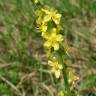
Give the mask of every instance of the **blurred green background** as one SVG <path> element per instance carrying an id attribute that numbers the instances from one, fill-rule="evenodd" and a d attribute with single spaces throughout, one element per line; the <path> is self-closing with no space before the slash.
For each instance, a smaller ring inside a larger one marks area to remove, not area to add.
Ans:
<path id="1" fill-rule="evenodd" d="M 46 63 L 45 51 L 44 51 L 43 47 L 43 43 L 39 33 L 36 32 L 35 27 L 35 21 L 36 17 L 35 16 L 34 11 L 36 7 L 33 2 L 33 0 L 0 0 L 0 96 L 56 96 L 57 90 L 61 89 L 63 87 L 62 85 L 62 81 L 56 80 L 52 74 L 50 74 L 50 71 Z M 96 96 L 96 0 L 43 0 L 43 2 L 51 7 L 56 8 L 62 15 L 62 17 L 61 24 L 63 28 L 62 33 L 64 34 L 65 38 L 65 42 L 67 42 L 69 47 L 70 47 L 69 53 L 70 57 L 66 57 L 66 63 L 77 70 L 76 73 L 80 78 L 81 79 L 73 86 L 75 91 L 76 89 L 81 95 L 79 96 Z"/>

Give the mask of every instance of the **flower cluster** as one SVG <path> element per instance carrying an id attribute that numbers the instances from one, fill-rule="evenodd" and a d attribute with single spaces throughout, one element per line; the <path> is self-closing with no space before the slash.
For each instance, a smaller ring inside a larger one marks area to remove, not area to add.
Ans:
<path id="1" fill-rule="evenodd" d="M 53 72 L 55 74 L 56 78 L 60 78 L 59 77 L 61 73 L 62 68 L 63 69 L 62 65 L 58 63 L 59 62 L 55 59 L 57 58 L 53 58 L 53 61 L 50 61 L 49 59 L 48 63 L 52 68 L 51 67 L 51 72 Z"/>
<path id="2" fill-rule="evenodd" d="M 40 33 L 41 31 L 41 36 L 43 37 L 45 42 L 44 41 L 44 46 L 45 48 L 48 52 L 53 53 L 59 50 L 60 49 L 60 45 L 64 38 L 62 34 L 60 34 L 60 24 L 61 14 L 58 13 L 56 9 L 55 11 L 54 9 L 47 6 L 45 6 L 45 7 L 35 11 L 35 13 L 37 17 L 36 24 L 37 24 L 37 28 L 39 31 Z M 63 70 L 62 64 L 59 64 L 59 63 L 56 57 L 55 56 L 54 54 L 52 58 L 49 54 L 49 58 L 50 56 L 52 60 L 49 60 L 48 63 L 49 64 L 51 68 L 51 72 L 55 74 L 56 78 L 59 78 L 61 74 L 62 68 Z"/>

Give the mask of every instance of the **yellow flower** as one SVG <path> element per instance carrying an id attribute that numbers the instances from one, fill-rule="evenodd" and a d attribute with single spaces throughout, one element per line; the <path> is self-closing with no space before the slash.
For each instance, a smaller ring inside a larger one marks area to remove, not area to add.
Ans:
<path id="1" fill-rule="evenodd" d="M 64 95 L 63 91 L 60 91 L 57 96 L 64 96 Z"/>
<path id="2" fill-rule="evenodd" d="M 53 46 L 54 50 L 58 50 L 59 48 L 59 44 L 62 40 L 63 42 L 63 36 L 61 34 L 57 34 L 56 32 L 56 28 L 53 28 L 50 34 L 51 35 L 44 37 L 48 40 L 46 42 L 45 40 L 44 46 L 47 48 L 52 48 Z"/>
<path id="3" fill-rule="evenodd" d="M 40 10 L 36 10 L 35 13 L 37 16 L 41 17 L 43 14 L 44 13 Z"/>
<path id="4" fill-rule="evenodd" d="M 59 24 L 60 23 L 61 15 L 62 14 L 57 13 L 57 10 L 51 9 L 47 9 L 49 8 L 46 9 L 42 9 L 43 13 L 44 11 L 46 15 L 44 17 L 44 21 L 47 22 L 51 20 L 52 20 L 56 23 L 54 24 Z"/>
<path id="5" fill-rule="evenodd" d="M 46 32 L 47 30 L 47 24 L 48 23 L 44 22 L 43 17 L 43 12 L 39 10 L 36 10 L 35 13 L 38 17 L 36 21 L 37 24 L 40 31 L 42 32 Z"/>
<path id="6" fill-rule="evenodd" d="M 40 33 L 41 31 L 41 36 L 44 38 L 48 36 L 47 28 L 47 24 L 40 24 L 42 25 L 38 25 L 37 28 Z"/>
<path id="7" fill-rule="evenodd" d="M 42 21 L 44 21 L 43 18 L 43 12 L 40 10 L 36 10 L 35 12 L 36 16 L 38 16 L 37 20 L 36 21 L 37 24 L 40 25 L 42 24 Z"/>
<path id="8" fill-rule="evenodd" d="M 42 24 L 42 19 L 43 21 L 42 17 L 38 17 L 36 21 L 37 24 L 40 25 Z"/>
<path id="9" fill-rule="evenodd" d="M 51 67 L 51 72 L 55 74 L 56 78 L 59 78 L 61 74 L 61 70 L 63 69 L 62 65 L 58 63 L 59 62 L 55 59 L 57 58 L 53 58 L 53 60 L 52 61 L 48 61 L 48 63 L 52 68 Z"/>
<path id="10" fill-rule="evenodd" d="M 68 79 L 69 83 L 74 83 L 74 81 L 79 80 L 79 77 L 75 75 L 75 70 L 72 70 L 72 68 L 69 72 L 69 81 Z"/>
<path id="11" fill-rule="evenodd" d="M 41 32 L 46 32 L 47 30 L 47 24 L 45 22 L 42 22 L 41 26 L 40 24 L 40 28 Z"/>
<path id="12" fill-rule="evenodd" d="M 47 32 L 42 32 L 41 36 L 44 38 L 49 38 L 47 37 L 51 35 Z M 44 46 L 46 47 L 45 44 Z"/>
<path id="13" fill-rule="evenodd" d="M 40 2 L 42 0 L 34 0 L 34 4 L 35 2 L 36 4 Z"/>

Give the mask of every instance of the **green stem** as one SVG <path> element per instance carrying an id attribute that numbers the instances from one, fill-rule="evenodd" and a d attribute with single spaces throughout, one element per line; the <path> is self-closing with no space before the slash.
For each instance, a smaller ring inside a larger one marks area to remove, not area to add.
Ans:
<path id="1" fill-rule="evenodd" d="M 62 73 L 63 72 L 64 83 L 66 83 L 64 85 L 66 89 L 67 93 L 68 96 L 72 96 L 70 88 L 68 81 L 68 80 L 67 67 L 65 63 L 64 64 L 64 59 L 62 54 L 59 54 L 61 63 L 62 63 L 64 71 L 63 69 Z"/>

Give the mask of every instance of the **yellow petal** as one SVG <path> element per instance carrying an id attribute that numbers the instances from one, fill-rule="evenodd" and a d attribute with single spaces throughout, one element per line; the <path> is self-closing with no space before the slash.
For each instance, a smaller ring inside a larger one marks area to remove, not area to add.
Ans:
<path id="1" fill-rule="evenodd" d="M 34 0 L 34 4 L 35 2 L 36 4 L 40 2 L 40 0 Z"/>
<path id="2" fill-rule="evenodd" d="M 42 17 L 42 11 L 38 10 L 37 11 L 36 9 L 35 14 L 40 17 L 41 15 Z"/>
<path id="3" fill-rule="evenodd" d="M 54 50 L 58 50 L 59 48 L 59 44 L 57 43 L 55 43 L 53 44 Z"/>
<path id="4" fill-rule="evenodd" d="M 47 14 L 50 14 L 49 8 L 45 8 L 47 9 L 43 9 L 41 10 Z"/>
<path id="5" fill-rule="evenodd" d="M 47 22 L 51 20 L 51 16 L 50 15 L 46 15 L 45 17 L 44 15 L 44 21 Z"/>
<path id="6" fill-rule="evenodd" d="M 54 24 L 59 24 L 60 23 L 60 19 L 53 18 L 53 21 L 56 23 Z"/>
<path id="7" fill-rule="evenodd" d="M 53 28 L 51 31 L 51 32 L 56 34 L 56 30 L 57 32 L 56 28 Z"/>
<path id="8" fill-rule="evenodd" d="M 61 91 L 56 95 L 59 96 L 64 96 L 64 92 L 62 91 Z"/>
<path id="9" fill-rule="evenodd" d="M 50 34 L 47 32 L 42 32 L 42 37 L 46 39 L 47 41 L 49 38 Z"/>
<path id="10" fill-rule="evenodd" d="M 63 41 L 64 37 L 63 39 L 63 35 L 59 34 L 59 36 L 58 34 L 56 40 L 59 41 Z"/>
<path id="11" fill-rule="evenodd" d="M 41 31 L 44 32 L 48 31 L 47 30 L 47 26 L 45 25 L 41 27 Z"/>
<path id="12" fill-rule="evenodd" d="M 49 60 L 48 63 L 48 65 L 53 66 L 53 62 Z"/>
<path id="13" fill-rule="evenodd" d="M 57 14 L 56 13 L 55 18 L 61 18 L 61 14 Z"/>
<path id="14" fill-rule="evenodd" d="M 56 71 L 55 74 L 56 78 L 59 78 L 60 76 L 60 70 Z"/>
<path id="15" fill-rule="evenodd" d="M 63 69 L 63 67 L 60 63 L 59 65 L 59 69 Z"/>
<path id="16" fill-rule="evenodd" d="M 44 43 L 44 45 L 45 47 L 50 48 L 51 46 L 51 42 L 47 41 Z"/>
<path id="17" fill-rule="evenodd" d="M 61 14 L 56 14 L 53 18 L 52 16 L 53 21 L 57 24 L 61 23 L 60 22 L 61 16 Z"/>
<path id="18" fill-rule="evenodd" d="M 36 21 L 37 24 L 41 25 L 42 21 L 42 18 L 40 16 Z"/>
<path id="19" fill-rule="evenodd" d="M 50 33 L 51 37 L 56 37 L 56 30 L 57 32 L 56 28 L 53 28 L 51 31 L 51 35 Z"/>
<path id="20" fill-rule="evenodd" d="M 69 83 L 71 83 L 79 79 L 79 77 L 74 74 L 75 73 L 69 72 L 69 81 L 68 79 Z"/>

